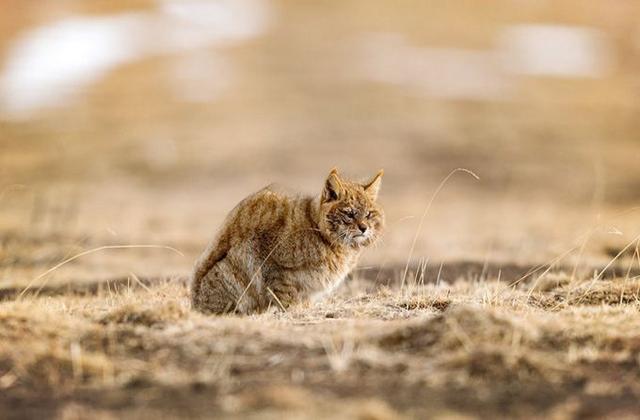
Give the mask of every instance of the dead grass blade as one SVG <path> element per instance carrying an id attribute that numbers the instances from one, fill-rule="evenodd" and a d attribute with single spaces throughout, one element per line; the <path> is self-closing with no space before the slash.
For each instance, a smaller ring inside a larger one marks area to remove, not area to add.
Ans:
<path id="1" fill-rule="evenodd" d="M 441 182 L 432 195 L 421 217 L 412 242 L 401 282 L 401 285 L 404 286 L 406 277 L 416 244 L 426 217 L 436 198 L 451 177 L 459 172 L 465 173 L 471 176 L 477 180 L 480 180 L 479 176 L 469 169 L 463 168 L 456 168 L 447 175 Z"/>
<path id="2" fill-rule="evenodd" d="M 42 273 L 29 282 L 29 283 L 21 292 L 18 296 L 20 300 L 29 289 L 37 282 L 63 266 L 84 256 L 96 253 L 104 250 L 121 249 L 164 249 L 172 251 L 181 256 L 185 256 L 182 252 L 175 248 L 169 246 L 159 245 L 106 245 L 84 251 L 68 258 L 59 263 Z M 39 287 L 38 291 L 42 290 L 46 284 L 48 280 L 46 279 Z"/>

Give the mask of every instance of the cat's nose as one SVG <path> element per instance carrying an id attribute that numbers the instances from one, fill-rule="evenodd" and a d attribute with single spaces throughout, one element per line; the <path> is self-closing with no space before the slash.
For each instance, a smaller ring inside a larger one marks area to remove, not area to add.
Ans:
<path id="1" fill-rule="evenodd" d="M 367 226 L 363 224 L 359 224 L 358 226 L 361 233 L 362 234 L 366 233 L 366 232 L 368 228 Z"/>

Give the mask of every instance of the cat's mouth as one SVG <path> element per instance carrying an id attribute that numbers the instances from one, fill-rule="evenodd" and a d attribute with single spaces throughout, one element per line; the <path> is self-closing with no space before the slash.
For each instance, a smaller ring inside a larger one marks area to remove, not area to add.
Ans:
<path id="1" fill-rule="evenodd" d="M 367 234 L 356 234 L 352 236 L 352 241 L 359 245 L 363 244 L 364 243 L 369 240 L 369 235 Z"/>

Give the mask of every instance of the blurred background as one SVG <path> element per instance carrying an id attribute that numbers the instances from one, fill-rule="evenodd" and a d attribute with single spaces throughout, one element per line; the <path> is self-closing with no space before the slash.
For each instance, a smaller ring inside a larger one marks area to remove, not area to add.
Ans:
<path id="1" fill-rule="evenodd" d="M 185 0 L 3 0 L 0 4 L 0 285 L 22 284 L 64 258 L 93 247 L 118 244 L 154 244 L 177 247 L 185 256 L 158 249 L 105 251 L 84 258 L 53 274 L 52 282 L 119 276 L 185 274 L 229 211 L 244 196 L 272 182 L 309 194 L 318 194 L 325 176 L 335 165 L 346 175 L 364 179 L 385 168 L 381 200 L 387 211 L 388 231 L 382 244 L 367 253 L 362 265 L 403 264 L 409 256 L 436 261 L 454 260 L 544 262 L 573 249 L 568 258 L 607 262 L 617 247 L 636 239 L 640 188 L 640 3 L 636 0 L 497 0 L 401 1 Z M 458 166 L 474 171 L 481 180 L 457 172 L 436 198 L 419 232 L 419 219 L 440 182 Z"/>

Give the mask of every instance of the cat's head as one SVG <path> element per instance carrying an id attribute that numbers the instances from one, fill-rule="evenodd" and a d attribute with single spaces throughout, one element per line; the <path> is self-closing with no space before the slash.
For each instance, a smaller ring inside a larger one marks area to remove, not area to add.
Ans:
<path id="1" fill-rule="evenodd" d="M 357 249 L 368 246 L 377 240 L 381 234 L 384 224 L 384 214 L 382 208 L 376 201 L 381 184 L 383 174 L 382 170 L 369 181 L 364 183 L 360 183 L 344 180 L 334 168 L 327 178 L 320 198 L 319 227 L 322 232 L 332 243 L 350 247 Z"/>

